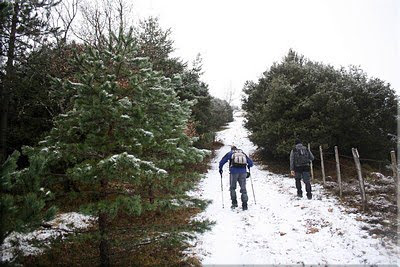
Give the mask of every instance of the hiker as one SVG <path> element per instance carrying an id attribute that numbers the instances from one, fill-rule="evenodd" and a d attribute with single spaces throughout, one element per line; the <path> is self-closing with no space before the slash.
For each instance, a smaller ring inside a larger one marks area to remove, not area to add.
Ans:
<path id="1" fill-rule="evenodd" d="M 314 157 L 311 151 L 302 144 L 300 140 L 296 139 L 295 143 L 295 147 L 291 150 L 290 157 L 290 167 L 291 175 L 295 177 L 295 181 L 297 190 L 297 196 L 301 198 L 303 195 L 302 189 L 301 180 L 304 182 L 307 194 L 307 199 L 312 199 L 311 187 L 310 178 L 310 162 L 314 160 Z"/>
<path id="2" fill-rule="evenodd" d="M 248 197 L 246 187 L 246 182 L 247 174 L 246 167 L 248 167 L 250 175 L 250 169 L 253 165 L 253 161 L 241 150 L 235 146 L 231 146 L 231 151 L 224 156 L 219 163 L 219 172 L 222 178 L 223 168 L 224 164 L 229 160 L 230 180 L 230 193 L 232 204 L 231 208 L 235 208 L 238 207 L 236 192 L 237 182 L 239 182 L 240 188 L 242 207 L 243 211 L 248 209 L 247 201 L 248 203 Z"/>

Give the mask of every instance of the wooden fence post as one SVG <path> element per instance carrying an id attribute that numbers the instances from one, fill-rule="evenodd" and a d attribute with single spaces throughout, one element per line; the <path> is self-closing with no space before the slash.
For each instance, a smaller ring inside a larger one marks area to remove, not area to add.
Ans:
<path id="1" fill-rule="evenodd" d="M 396 185 L 397 203 L 400 203 L 400 184 L 398 163 L 396 159 L 395 151 L 392 150 L 390 153 L 391 155 L 391 165 L 393 173 L 393 178 Z M 400 205 L 398 205 L 398 211 L 400 215 Z M 399 224 L 400 222 L 400 217 L 399 219 Z"/>
<path id="2" fill-rule="evenodd" d="M 338 147 L 336 146 L 334 147 L 335 151 L 336 167 L 337 171 L 337 175 L 339 187 L 339 195 L 341 199 L 342 197 L 342 187 L 341 178 L 340 165 L 339 158 Z"/>
<path id="3" fill-rule="evenodd" d="M 311 178 L 312 182 L 314 179 L 313 164 L 311 160 L 310 164 Z M 310 143 L 308 143 L 308 150 L 311 151 L 310 148 Z"/>
<path id="4" fill-rule="evenodd" d="M 323 182 L 323 186 L 325 186 L 326 181 L 325 172 L 324 165 L 323 152 L 321 144 L 319 147 L 320 153 L 321 167 Z"/>
<path id="5" fill-rule="evenodd" d="M 356 148 L 352 148 L 352 152 L 353 156 L 357 171 L 360 188 L 362 200 L 363 202 L 363 209 L 365 212 L 366 204 L 367 204 L 364 181 L 362 176 L 361 165 L 360 163 L 358 150 Z"/>
<path id="6" fill-rule="evenodd" d="M 398 178 L 398 171 L 396 158 L 395 151 L 392 150 L 390 153 L 391 155 L 391 165 L 393 173 L 393 177 L 396 182 Z"/>

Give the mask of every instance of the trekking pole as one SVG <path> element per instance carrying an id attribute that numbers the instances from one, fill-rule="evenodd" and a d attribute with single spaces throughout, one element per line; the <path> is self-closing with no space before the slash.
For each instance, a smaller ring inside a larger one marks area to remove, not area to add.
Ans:
<path id="1" fill-rule="evenodd" d="M 251 184 L 252 187 L 253 197 L 256 205 L 256 202 L 254 190 L 252 179 L 252 178 L 251 174 L 249 169 L 249 171 Z"/>
<path id="2" fill-rule="evenodd" d="M 224 205 L 223 190 L 222 175 L 222 173 L 220 173 L 221 179 L 221 190 L 222 202 L 222 206 L 224 209 Z"/>

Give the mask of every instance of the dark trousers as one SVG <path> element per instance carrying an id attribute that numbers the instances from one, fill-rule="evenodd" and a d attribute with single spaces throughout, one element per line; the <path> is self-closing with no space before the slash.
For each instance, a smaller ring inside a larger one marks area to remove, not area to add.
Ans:
<path id="1" fill-rule="evenodd" d="M 233 174 L 230 174 L 230 194 L 232 202 L 236 204 L 237 203 L 237 199 L 236 192 L 237 183 L 239 183 L 240 187 L 241 198 L 242 204 L 246 204 L 248 200 L 248 197 L 246 187 L 246 173 L 237 173 Z"/>
<path id="2" fill-rule="evenodd" d="M 298 195 L 302 196 L 302 189 L 301 180 L 303 180 L 307 194 L 308 197 L 311 197 L 311 189 L 310 176 L 310 172 L 308 171 L 295 171 L 295 177 L 297 192 Z"/>

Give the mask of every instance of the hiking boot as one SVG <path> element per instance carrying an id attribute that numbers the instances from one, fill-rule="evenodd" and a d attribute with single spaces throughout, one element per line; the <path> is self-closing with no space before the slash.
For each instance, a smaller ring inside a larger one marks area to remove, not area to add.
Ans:
<path id="1" fill-rule="evenodd" d="M 312 198 L 312 194 L 307 194 L 307 197 L 310 201 Z"/>
<path id="2" fill-rule="evenodd" d="M 302 193 L 297 193 L 297 197 L 302 198 L 302 196 L 303 198 Z"/>
<path id="3" fill-rule="evenodd" d="M 238 204 L 236 200 L 232 200 L 232 204 L 231 207 L 232 209 L 238 207 Z"/>
<path id="4" fill-rule="evenodd" d="M 242 206 L 243 211 L 244 210 L 248 210 L 248 208 L 247 203 L 243 203 Z"/>

